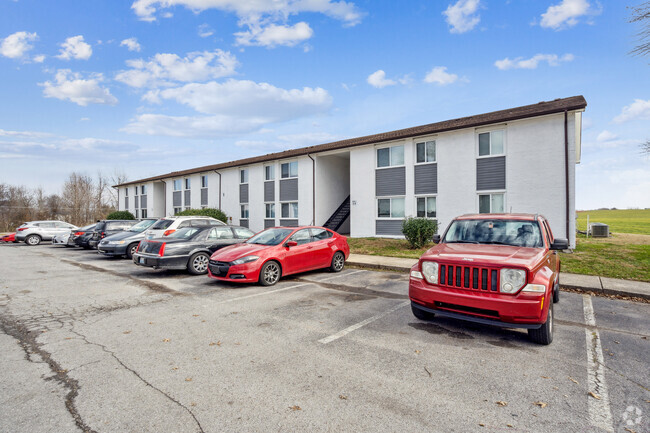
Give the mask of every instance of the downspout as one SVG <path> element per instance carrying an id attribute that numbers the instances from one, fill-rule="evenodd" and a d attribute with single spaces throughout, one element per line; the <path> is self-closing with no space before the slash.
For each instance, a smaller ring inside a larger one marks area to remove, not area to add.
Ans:
<path id="1" fill-rule="evenodd" d="M 163 216 L 167 216 L 165 215 L 167 212 L 166 201 L 167 185 L 167 181 L 161 179 L 161 183 L 162 181 L 164 185 L 164 213 Z"/>
<path id="2" fill-rule="evenodd" d="M 570 208 L 569 179 L 569 152 L 568 129 L 568 111 L 564 109 L 564 131 L 565 163 L 565 190 L 566 212 L 566 236 L 570 241 L 570 232 L 569 234 L 570 226 Z"/>
<path id="3" fill-rule="evenodd" d="M 215 173 L 219 175 L 219 198 L 218 202 L 219 210 L 221 210 L 221 200 L 222 196 L 221 189 L 221 173 L 220 173 L 215 170 L 213 170 Z"/>
<path id="4" fill-rule="evenodd" d="M 315 199 L 315 161 L 311 156 L 310 154 L 306 155 L 312 160 L 312 202 L 313 206 L 312 213 L 312 225 L 315 225 L 315 212 L 316 208 Z"/>

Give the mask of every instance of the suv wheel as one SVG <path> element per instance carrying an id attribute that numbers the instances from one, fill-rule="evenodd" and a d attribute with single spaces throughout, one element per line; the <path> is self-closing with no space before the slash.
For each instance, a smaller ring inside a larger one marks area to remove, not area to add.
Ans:
<path id="1" fill-rule="evenodd" d="M 33 234 L 26 237 L 25 242 L 27 245 L 34 246 L 39 245 L 41 241 L 41 237 L 37 235 Z"/>
<path id="2" fill-rule="evenodd" d="M 553 299 L 553 303 L 555 303 L 559 302 L 560 296 L 560 291 L 559 276 L 554 286 L 552 301 Z"/>
<path id="3" fill-rule="evenodd" d="M 553 323 L 554 319 L 553 310 L 553 303 L 549 303 L 549 305 L 546 322 L 538 329 L 528 329 L 529 338 L 535 343 L 543 345 L 547 345 L 551 343 L 553 339 L 554 324 Z"/>
<path id="4" fill-rule="evenodd" d="M 208 269 L 209 257 L 206 253 L 196 253 L 190 257 L 188 265 L 188 270 L 191 274 L 195 275 L 206 274 Z"/>

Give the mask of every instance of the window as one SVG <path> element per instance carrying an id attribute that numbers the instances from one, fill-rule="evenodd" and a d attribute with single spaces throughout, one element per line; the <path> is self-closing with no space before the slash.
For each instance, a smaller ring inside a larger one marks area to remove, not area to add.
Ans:
<path id="1" fill-rule="evenodd" d="M 498 193 L 494 194 L 483 194 L 479 195 L 479 213 L 503 213 L 505 208 L 504 195 L 503 193 Z"/>
<path id="2" fill-rule="evenodd" d="M 249 217 L 249 205 L 247 204 L 242 204 L 241 207 L 241 213 L 240 218 L 243 219 L 248 219 Z"/>
<path id="3" fill-rule="evenodd" d="M 210 232 L 208 236 L 208 240 L 221 239 L 233 239 L 234 237 L 233 233 L 229 227 L 218 227 L 210 230 Z"/>
<path id="4" fill-rule="evenodd" d="M 378 168 L 404 165 L 404 145 L 395 146 L 377 149 L 377 166 Z"/>
<path id="5" fill-rule="evenodd" d="M 436 162 L 436 141 L 427 141 L 423 142 L 416 143 L 416 162 L 419 163 Z"/>
<path id="6" fill-rule="evenodd" d="M 129 192 L 129 188 L 127 188 L 129 187 L 125 188 L 125 196 L 129 197 L 128 196 Z"/>
<path id="7" fill-rule="evenodd" d="M 311 229 L 312 233 L 312 236 L 315 242 L 316 241 L 323 240 L 331 238 L 333 235 L 333 233 L 327 230 L 323 229 Z"/>
<path id="8" fill-rule="evenodd" d="M 147 209 L 142 209 L 141 212 L 141 218 L 147 218 Z"/>
<path id="9" fill-rule="evenodd" d="M 208 176 L 206 175 L 202 175 L 201 178 L 201 188 L 207 188 L 208 186 Z"/>
<path id="10" fill-rule="evenodd" d="M 181 190 L 181 186 L 182 184 L 180 179 L 178 179 L 173 181 L 173 190 L 175 191 L 179 191 Z"/>
<path id="11" fill-rule="evenodd" d="M 264 166 L 265 174 L 265 180 L 267 181 L 274 180 L 274 168 L 276 167 L 272 166 L 274 165 Z"/>
<path id="12" fill-rule="evenodd" d="M 417 197 L 417 217 L 436 218 L 436 197 Z"/>
<path id="13" fill-rule="evenodd" d="M 282 218 L 298 218 L 298 204 L 297 202 L 294 202 L 290 203 L 282 203 L 281 208 L 281 214 Z"/>
<path id="14" fill-rule="evenodd" d="M 245 184 L 248 183 L 248 169 L 241 169 L 240 172 L 240 182 L 241 184 Z"/>
<path id="15" fill-rule="evenodd" d="M 139 211 L 137 208 L 135 211 L 135 217 L 136 219 L 139 218 Z"/>
<path id="16" fill-rule="evenodd" d="M 290 178 L 294 178 L 298 177 L 298 163 L 299 162 L 295 161 L 294 162 L 286 163 L 281 164 L 281 178 L 283 179 Z"/>
<path id="17" fill-rule="evenodd" d="M 289 241 L 293 241 L 297 242 L 298 245 L 302 245 L 311 242 L 311 235 L 309 229 L 302 229 L 293 234 L 289 239 Z"/>
<path id="18" fill-rule="evenodd" d="M 265 206 L 266 210 L 265 217 L 269 219 L 275 218 L 275 204 L 271 203 L 266 203 Z"/>
<path id="19" fill-rule="evenodd" d="M 141 185 L 140 189 L 141 191 L 141 195 L 145 195 L 147 194 L 147 190 L 146 185 Z"/>
<path id="20" fill-rule="evenodd" d="M 405 215 L 404 206 L 405 198 L 389 198 L 385 199 L 378 199 L 378 218 L 403 218 Z"/>
<path id="21" fill-rule="evenodd" d="M 247 239 L 253 236 L 255 233 L 250 230 L 246 228 L 240 227 L 233 227 L 233 231 L 234 230 L 237 237 L 241 239 Z"/>
<path id="22" fill-rule="evenodd" d="M 487 156 L 500 155 L 504 154 L 504 131 L 502 130 L 490 131 L 492 132 L 481 133 L 478 135 L 479 141 L 479 156 Z"/>
<path id="23" fill-rule="evenodd" d="M 189 178 L 185 178 L 184 181 L 185 186 L 185 190 L 189 190 L 191 186 L 191 179 Z"/>
<path id="24" fill-rule="evenodd" d="M 180 207 L 174 207 L 173 211 L 175 215 L 181 212 L 182 210 L 182 208 Z"/>

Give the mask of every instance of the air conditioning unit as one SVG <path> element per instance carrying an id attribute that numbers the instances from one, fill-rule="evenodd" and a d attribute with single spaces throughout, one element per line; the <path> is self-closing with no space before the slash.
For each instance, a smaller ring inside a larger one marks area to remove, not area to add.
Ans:
<path id="1" fill-rule="evenodd" d="M 590 224 L 590 233 L 592 237 L 609 237 L 609 227 L 607 224 L 599 223 L 594 223 Z"/>

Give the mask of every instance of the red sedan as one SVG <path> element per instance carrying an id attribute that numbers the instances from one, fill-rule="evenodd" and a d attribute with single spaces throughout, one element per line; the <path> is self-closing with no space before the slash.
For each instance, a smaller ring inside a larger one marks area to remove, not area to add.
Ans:
<path id="1" fill-rule="evenodd" d="M 11 233 L 0 237 L 0 242 L 16 242 L 15 237 L 15 233 Z"/>
<path id="2" fill-rule="evenodd" d="M 283 276 L 318 269 L 328 268 L 334 272 L 341 272 L 349 255 L 349 247 L 346 237 L 322 227 L 278 227 L 262 231 L 243 243 L 223 248 L 214 253 L 210 258 L 208 275 L 212 278 L 224 281 L 247 282 L 258 282 L 265 286 L 274 285 Z"/>

